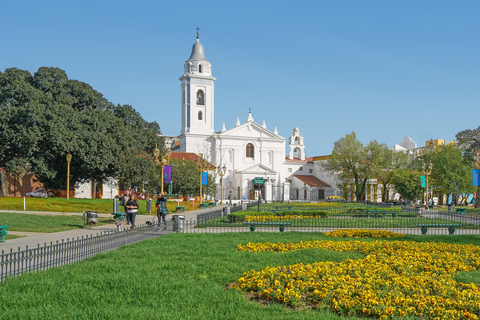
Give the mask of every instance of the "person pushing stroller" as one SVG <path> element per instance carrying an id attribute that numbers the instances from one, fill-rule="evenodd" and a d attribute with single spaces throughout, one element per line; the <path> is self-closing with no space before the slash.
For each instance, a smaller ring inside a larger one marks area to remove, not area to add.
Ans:
<path id="1" fill-rule="evenodd" d="M 162 194 L 161 192 L 159 195 L 156 202 L 157 211 L 158 223 L 158 229 L 163 221 L 164 227 L 162 230 L 167 230 L 166 215 L 169 214 L 167 207 L 167 193 L 165 192 Z"/>

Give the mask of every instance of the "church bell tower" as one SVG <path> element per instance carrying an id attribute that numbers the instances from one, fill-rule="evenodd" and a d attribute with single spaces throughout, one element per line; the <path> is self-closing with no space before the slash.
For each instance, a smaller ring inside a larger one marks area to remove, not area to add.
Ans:
<path id="1" fill-rule="evenodd" d="M 197 39 L 193 46 L 190 58 L 184 62 L 184 74 L 180 77 L 182 94 L 181 113 L 182 120 L 181 135 L 185 139 L 190 135 L 210 135 L 214 133 L 214 82 L 216 78 L 212 77 L 211 70 L 211 63 L 206 60 L 203 46 L 199 41 L 200 36 L 199 32 L 200 28 L 197 27 Z"/>

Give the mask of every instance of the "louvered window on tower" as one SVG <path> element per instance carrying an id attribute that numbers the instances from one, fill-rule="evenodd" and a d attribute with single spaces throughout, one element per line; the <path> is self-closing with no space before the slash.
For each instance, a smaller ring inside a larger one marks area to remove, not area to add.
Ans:
<path id="1" fill-rule="evenodd" d="M 196 100 L 196 104 L 199 105 L 204 105 L 204 92 L 202 90 L 198 90 L 197 93 Z"/>

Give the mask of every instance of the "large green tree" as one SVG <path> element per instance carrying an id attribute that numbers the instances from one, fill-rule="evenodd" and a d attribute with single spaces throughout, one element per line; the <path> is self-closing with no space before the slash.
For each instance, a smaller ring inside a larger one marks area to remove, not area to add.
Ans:
<path id="1" fill-rule="evenodd" d="M 72 154 L 71 170 L 72 182 L 88 179 L 98 180 L 112 177 L 127 181 L 127 186 L 143 188 L 152 178 L 155 163 L 152 156 L 152 151 L 156 144 L 163 146 L 158 123 L 145 121 L 135 109 L 128 105 L 114 105 L 86 83 L 69 79 L 63 69 L 42 67 L 33 76 L 27 71 L 11 68 L 0 74 L 0 130 L 2 134 L 0 141 L 0 168 L 4 168 L 11 173 L 32 172 L 48 189 L 65 189 L 66 181 L 66 153 Z"/>
<path id="2" fill-rule="evenodd" d="M 468 129 L 461 131 L 456 134 L 456 137 L 459 147 L 463 148 L 469 154 L 471 159 L 477 161 L 477 169 L 479 164 L 480 148 L 480 126 L 475 129 Z M 476 193 L 475 207 L 478 208 L 480 207 L 480 184 L 477 188 Z"/>
<path id="3" fill-rule="evenodd" d="M 414 201 L 420 198 L 424 190 L 421 188 L 420 179 L 421 173 L 411 168 L 407 168 L 405 169 L 397 169 L 393 170 L 391 181 L 394 185 L 395 191 L 401 195 L 405 199 Z"/>
<path id="4" fill-rule="evenodd" d="M 421 157 L 425 159 L 425 163 L 431 163 L 433 164 L 429 182 L 434 189 L 440 192 L 448 195 L 452 195 L 452 198 L 455 203 L 460 196 L 475 192 L 475 187 L 472 186 L 471 175 L 471 169 L 474 165 L 473 160 L 468 152 L 461 151 L 463 150 L 456 145 L 450 144 L 448 145 L 444 145 L 431 149 Z"/>

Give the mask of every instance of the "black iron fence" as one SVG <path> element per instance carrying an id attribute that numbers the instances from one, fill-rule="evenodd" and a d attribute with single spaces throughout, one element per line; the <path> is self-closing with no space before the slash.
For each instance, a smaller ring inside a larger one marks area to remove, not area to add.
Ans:
<path id="1" fill-rule="evenodd" d="M 99 234 L 99 235 L 74 239 L 67 239 L 53 243 L 41 245 L 39 243 L 36 248 L 28 248 L 28 246 L 23 250 L 18 249 L 16 252 L 12 248 L 9 253 L 2 250 L 0 258 L 0 282 L 3 282 L 6 278 L 20 275 L 29 272 L 35 272 L 39 270 L 45 270 L 84 260 L 97 254 L 107 252 L 145 239 L 157 237 L 161 235 L 157 230 L 158 225 L 147 225 L 145 226 L 139 226 L 134 230 L 127 229 L 119 231 L 113 231 Z M 173 222 L 169 222 L 169 231 Z"/>
<path id="2" fill-rule="evenodd" d="M 277 207 L 288 208 L 292 214 L 287 211 L 282 211 L 282 216 L 272 215 L 268 206 L 261 206 L 259 213 L 256 204 L 252 204 L 245 213 L 237 214 L 233 212 L 227 215 L 220 210 L 188 220 L 182 222 L 181 232 L 190 233 L 215 233 L 261 231 L 265 232 L 292 231 L 326 232 L 341 229 L 372 229 L 392 231 L 397 233 L 422 235 L 449 235 L 480 234 L 480 217 L 464 214 L 451 213 L 424 209 L 419 207 L 399 207 L 393 208 L 390 204 L 379 205 L 369 210 L 345 210 L 345 208 L 327 207 L 322 208 L 326 213 L 321 215 L 301 216 L 298 211 L 303 210 L 307 215 L 309 210 L 313 210 L 313 206 L 294 205 L 290 206 L 286 204 Z"/>

